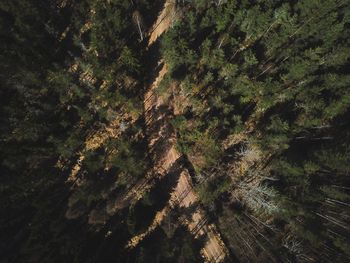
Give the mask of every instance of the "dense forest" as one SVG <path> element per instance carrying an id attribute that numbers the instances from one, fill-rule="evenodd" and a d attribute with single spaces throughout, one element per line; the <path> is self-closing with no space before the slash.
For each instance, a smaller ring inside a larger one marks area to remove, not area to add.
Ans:
<path id="1" fill-rule="evenodd" d="M 350 2 L 345 0 L 212 0 L 1 0 L 0 9 L 0 262 L 239 262 L 350 262 Z"/>

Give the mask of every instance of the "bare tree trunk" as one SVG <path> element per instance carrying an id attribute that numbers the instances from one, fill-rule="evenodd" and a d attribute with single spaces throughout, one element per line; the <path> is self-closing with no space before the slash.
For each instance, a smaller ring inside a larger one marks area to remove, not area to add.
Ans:
<path id="1" fill-rule="evenodd" d="M 133 14 L 133 20 L 134 22 L 137 26 L 139 33 L 140 37 L 140 41 L 143 41 L 144 38 L 142 30 L 142 18 L 139 12 L 139 11 L 136 10 Z"/>
<path id="2" fill-rule="evenodd" d="M 219 47 L 218 45 L 218 49 L 220 49 L 222 44 L 223 44 L 224 39 L 223 38 L 220 42 Z"/>
<path id="3" fill-rule="evenodd" d="M 139 31 L 141 41 L 143 41 L 143 35 L 140 24 L 139 17 L 135 18 L 137 19 L 137 23 Z"/>

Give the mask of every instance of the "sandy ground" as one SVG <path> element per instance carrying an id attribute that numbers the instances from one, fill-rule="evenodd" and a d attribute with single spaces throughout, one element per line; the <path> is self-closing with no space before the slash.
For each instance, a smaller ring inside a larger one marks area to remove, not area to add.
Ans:
<path id="1" fill-rule="evenodd" d="M 158 38 L 161 35 L 168 29 L 169 29 L 175 19 L 176 11 L 174 1 L 171 1 L 167 0 L 164 5 L 164 7 L 157 19 L 157 20 L 152 27 L 149 33 L 149 36 L 148 47 L 152 45 Z"/>
<path id="2" fill-rule="evenodd" d="M 172 193 L 168 204 L 164 209 L 157 213 L 152 223 L 145 232 L 132 238 L 126 247 L 135 247 L 145 237 L 154 230 L 157 226 L 161 224 L 166 215 L 171 208 L 178 206 L 186 211 L 191 211 L 185 216 L 189 219 L 184 221 L 184 223 L 192 234 L 197 238 L 202 238 L 204 241 L 204 246 L 201 251 L 202 255 L 206 262 L 220 262 L 227 256 L 227 251 L 214 225 L 208 225 L 205 211 L 198 206 L 199 199 L 192 187 L 192 180 L 187 168 L 182 168 L 176 185 Z M 149 142 L 149 149 L 157 148 L 153 151 L 152 158 L 154 162 L 154 166 L 157 170 L 157 176 L 160 178 L 168 174 L 169 169 L 176 163 L 181 156 L 175 147 L 176 141 L 175 134 L 168 122 L 167 116 L 168 105 L 157 95 L 156 90 L 161 80 L 167 72 L 167 66 L 164 64 L 155 80 L 145 95 L 144 104 Z M 137 190 L 139 194 L 143 193 L 147 188 Z M 162 144 L 167 144 L 169 147 L 161 147 Z M 184 209 L 194 207 L 194 209 Z"/>
<path id="3" fill-rule="evenodd" d="M 155 176 L 159 179 L 167 175 L 170 169 L 175 166 L 181 156 L 176 149 L 176 136 L 169 122 L 172 115 L 173 111 L 161 96 L 157 94 L 156 90 L 159 84 L 168 71 L 167 65 L 161 60 L 158 65 L 161 67 L 157 76 L 145 94 L 144 99 L 144 104 L 146 127 L 149 149 L 154 165 L 153 170 L 149 172 L 144 179 L 140 180 L 126 195 L 116 199 L 112 202 L 107 210 L 111 215 L 121 208 L 140 199 L 153 185 Z M 184 209 L 185 217 L 184 223 L 195 238 L 200 238 L 205 242 L 201 252 L 205 262 L 222 262 L 227 255 L 227 250 L 218 233 L 215 226 L 208 224 L 206 213 L 199 205 L 199 199 L 192 187 L 192 180 L 189 172 L 185 167 L 180 170 L 177 183 L 172 192 L 168 204 L 160 211 L 156 215 L 152 223 L 145 232 L 132 238 L 127 245 L 127 247 L 135 247 L 140 241 L 154 230 L 158 226 L 159 226 L 169 211 L 176 206 Z M 157 40 L 157 38 L 169 28 L 174 20 L 176 11 L 175 6 L 171 1 L 166 1 L 164 7 L 149 34 L 148 48 Z"/>
<path id="4" fill-rule="evenodd" d="M 178 206 L 181 208 L 190 208 L 194 205 L 194 209 L 188 209 L 184 211 L 191 211 L 186 217 L 190 219 L 184 222 L 190 231 L 195 237 L 204 239 L 204 246 L 201 251 L 202 255 L 206 262 L 222 262 L 227 254 L 227 250 L 218 233 L 214 225 L 208 225 L 205 211 L 198 206 L 199 199 L 192 187 L 192 182 L 191 177 L 187 169 L 183 167 L 176 186 L 173 190 L 169 203 L 164 209 L 157 213 L 153 222 L 146 232 L 131 239 L 127 247 L 134 247 L 148 234 L 157 227 L 161 223 L 169 209 Z M 149 148 L 152 149 L 157 142 L 169 143 L 170 145 L 162 154 L 163 158 L 159 158 L 157 151 L 153 157 L 155 165 L 158 169 L 158 176 L 165 176 L 170 167 L 174 165 L 181 156 L 175 147 L 176 142 L 175 133 L 167 123 L 166 112 L 162 110 L 168 107 L 161 98 L 157 95 L 156 90 L 160 82 L 168 71 L 167 65 L 160 61 L 164 64 L 157 77 L 148 90 L 145 95 L 144 101 L 145 115 L 149 137 Z M 156 41 L 158 37 L 168 29 L 174 19 L 172 13 L 175 13 L 174 6 L 167 1 L 163 10 L 160 14 L 149 38 L 148 46 L 150 46 Z M 158 130 L 154 130 L 154 122 L 160 123 Z"/>

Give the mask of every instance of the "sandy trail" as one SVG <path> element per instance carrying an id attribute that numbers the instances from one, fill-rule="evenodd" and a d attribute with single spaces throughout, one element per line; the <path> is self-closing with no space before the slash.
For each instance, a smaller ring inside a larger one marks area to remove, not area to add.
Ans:
<path id="1" fill-rule="evenodd" d="M 200 251 L 206 262 L 221 262 L 227 256 L 227 251 L 214 225 L 207 224 L 207 217 L 205 211 L 198 206 L 199 202 L 199 198 L 193 189 L 191 177 L 189 171 L 185 168 L 181 168 L 180 174 L 176 185 L 171 194 L 171 197 L 168 204 L 164 209 L 157 213 L 152 223 L 149 227 L 146 232 L 132 238 L 126 247 L 136 247 L 140 241 L 154 230 L 157 226 L 161 224 L 167 213 L 176 206 L 183 208 L 195 208 L 186 210 L 190 211 L 186 216 L 188 219 L 183 222 L 192 234 L 197 238 L 202 238 L 204 241 L 204 247 Z M 176 143 L 175 133 L 170 125 L 166 114 L 172 114 L 166 102 L 157 94 L 156 90 L 161 80 L 167 72 L 167 66 L 164 64 L 157 77 L 146 93 L 144 101 L 145 116 L 149 141 L 149 149 L 151 149 L 154 167 L 157 171 L 158 179 L 168 174 L 170 168 L 174 166 L 181 156 L 175 147 Z M 146 189 L 139 189 L 139 194 L 143 193 Z M 160 147 L 166 143 L 169 147 Z"/>
<path id="2" fill-rule="evenodd" d="M 141 180 L 133 187 L 129 190 L 127 194 L 116 199 L 108 206 L 107 213 L 112 214 L 124 207 L 139 200 L 150 189 L 154 186 L 155 178 L 160 179 L 169 174 L 169 170 L 177 165 L 180 159 L 181 155 L 176 149 L 176 135 L 170 123 L 170 121 L 174 114 L 168 103 L 156 91 L 161 81 L 168 72 L 168 67 L 161 59 L 158 65 L 161 67 L 157 76 L 147 91 L 144 96 L 144 112 L 148 141 L 149 151 L 154 164 L 153 170 L 148 173 L 145 178 Z M 222 262 L 228 254 L 227 249 L 221 239 L 214 225 L 207 222 L 207 216 L 205 212 L 199 205 L 200 200 L 193 189 L 191 176 L 188 170 L 182 165 L 178 174 L 178 181 L 171 194 L 168 204 L 160 211 L 156 214 L 152 223 L 145 232 L 132 238 L 127 245 L 127 247 L 134 247 L 149 234 L 160 225 L 168 212 L 176 206 L 184 209 L 185 220 L 183 222 L 195 238 L 201 238 L 204 243 L 201 254 L 206 262 Z M 149 34 L 148 48 L 156 41 L 158 37 L 168 29 L 174 21 L 176 12 L 174 3 L 170 1 L 166 1 L 165 5 L 152 29 Z"/>
<path id="3" fill-rule="evenodd" d="M 157 20 L 152 27 L 149 33 L 149 37 L 148 46 L 149 48 L 158 38 L 161 35 L 167 30 L 170 28 L 176 17 L 176 6 L 174 2 L 176 1 L 172 1 L 166 0 L 164 7 L 160 14 L 158 16 Z"/>

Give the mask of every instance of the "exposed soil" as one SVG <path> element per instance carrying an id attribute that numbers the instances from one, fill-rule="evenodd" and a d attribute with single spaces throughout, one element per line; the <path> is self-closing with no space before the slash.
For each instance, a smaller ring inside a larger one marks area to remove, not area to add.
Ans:
<path id="1" fill-rule="evenodd" d="M 202 255 L 206 262 L 222 262 L 227 254 L 227 250 L 218 233 L 215 226 L 208 224 L 206 213 L 199 205 L 199 199 L 192 186 L 192 180 L 190 174 L 184 164 L 179 175 L 177 184 L 172 193 L 168 204 L 164 209 L 157 213 L 153 222 L 146 232 L 133 238 L 128 245 L 130 247 L 136 246 L 144 237 L 157 227 L 161 223 L 165 216 L 172 207 L 179 206 L 184 211 L 188 211 L 183 222 L 194 236 L 203 240 L 204 245 L 201 251 Z M 181 156 L 176 149 L 176 135 L 168 121 L 173 115 L 173 111 L 156 91 L 159 84 L 168 71 L 167 65 L 160 61 L 159 64 L 163 64 L 157 76 L 145 95 L 144 104 L 146 125 L 149 141 L 149 147 L 154 163 L 156 174 L 160 177 L 167 175 L 170 168 L 178 161 Z M 171 25 L 174 19 L 175 9 L 174 4 L 167 1 L 154 26 L 149 37 L 148 48 L 152 45 L 162 33 L 164 33 Z"/>
<path id="2" fill-rule="evenodd" d="M 157 19 L 157 20 L 152 27 L 149 33 L 149 37 L 148 46 L 149 48 L 158 38 L 161 35 L 167 30 L 170 28 L 176 17 L 176 12 L 175 3 L 172 1 L 166 0 L 163 10 L 162 10 Z"/>
<path id="3" fill-rule="evenodd" d="M 152 67 L 155 69 L 149 75 L 153 75 L 150 86 L 146 91 L 144 97 L 144 115 L 149 153 L 153 162 L 153 169 L 142 179 L 125 192 L 120 194 L 113 199 L 108 199 L 106 209 L 107 214 L 112 215 L 131 204 L 135 204 L 139 200 L 161 179 L 167 176 L 174 176 L 177 181 L 175 186 L 170 194 L 170 199 L 164 208 L 157 212 L 153 221 L 145 232 L 132 238 L 127 245 L 127 247 L 135 247 L 143 239 L 157 228 L 162 222 L 171 209 L 178 207 L 181 212 L 181 223 L 184 224 L 193 236 L 203 242 L 203 247 L 200 252 L 206 262 L 222 262 L 229 253 L 216 229 L 215 225 L 209 223 L 206 213 L 200 205 L 200 201 L 198 196 L 193 189 L 191 176 L 181 155 L 176 148 L 176 134 L 170 122 L 174 115 L 174 110 L 169 102 L 156 92 L 161 81 L 168 72 L 168 67 L 160 57 L 158 50 L 154 50 L 157 46 L 155 45 L 159 36 L 169 29 L 176 17 L 176 9 L 174 3 L 167 0 L 154 25 L 148 35 L 148 43 L 147 47 L 151 59 L 160 62 Z M 174 84 L 173 91 L 178 87 Z M 172 172 L 176 169 L 176 173 Z"/>

